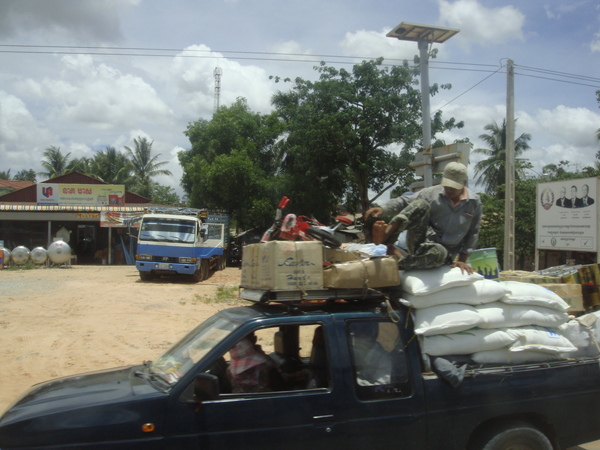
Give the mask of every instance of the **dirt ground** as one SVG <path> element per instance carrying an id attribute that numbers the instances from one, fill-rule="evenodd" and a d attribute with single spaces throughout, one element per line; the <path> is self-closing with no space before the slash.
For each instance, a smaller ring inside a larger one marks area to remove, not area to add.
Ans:
<path id="1" fill-rule="evenodd" d="M 145 360 L 154 360 L 198 324 L 219 310 L 237 304 L 236 299 L 241 272 L 237 267 L 214 273 L 205 281 L 196 284 L 182 277 L 163 277 L 151 283 L 141 282 L 135 266 L 72 266 L 68 268 L 40 268 L 29 270 L 0 270 L 0 366 L 3 372 L 0 393 L 0 414 L 32 385 L 50 379 L 100 369 L 140 363 Z"/>

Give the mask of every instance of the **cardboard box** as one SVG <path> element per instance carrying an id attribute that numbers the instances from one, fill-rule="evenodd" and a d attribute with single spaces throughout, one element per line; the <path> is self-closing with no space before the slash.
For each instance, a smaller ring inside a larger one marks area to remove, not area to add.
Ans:
<path id="1" fill-rule="evenodd" d="M 365 259 L 335 264 L 326 268 L 323 272 L 323 279 L 324 287 L 329 288 L 359 289 L 395 286 L 400 284 L 399 272 L 396 259 L 392 257 L 375 257 L 377 258 Z"/>
<path id="2" fill-rule="evenodd" d="M 242 269 L 240 286 L 247 288 L 254 288 L 258 287 L 258 267 L 259 263 L 258 259 L 259 251 L 259 246 L 264 244 L 251 244 L 243 247 L 241 269 Z"/>
<path id="3" fill-rule="evenodd" d="M 273 290 L 298 290 L 323 289 L 323 244 L 319 241 L 272 241 L 257 245 L 259 249 L 258 260 L 258 288 Z"/>
<path id="4" fill-rule="evenodd" d="M 340 249 L 336 249 L 324 247 L 324 260 L 332 264 L 347 262 L 366 258 L 364 256 L 357 252 Z"/>
<path id="5" fill-rule="evenodd" d="M 585 311 L 582 287 L 580 284 L 566 284 L 542 284 L 542 286 L 552 291 L 558 295 L 569 304 L 569 313 Z"/>

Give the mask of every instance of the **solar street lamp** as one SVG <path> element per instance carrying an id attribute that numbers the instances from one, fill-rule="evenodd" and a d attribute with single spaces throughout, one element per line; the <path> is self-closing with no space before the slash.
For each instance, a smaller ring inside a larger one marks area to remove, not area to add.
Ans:
<path id="1" fill-rule="evenodd" d="M 385 35 L 387 36 L 401 40 L 417 42 L 420 53 L 420 66 L 421 88 L 423 135 L 423 155 L 425 167 L 424 176 L 425 187 L 432 186 L 433 182 L 432 170 L 431 135 L 430 99 L 429 80 L 429 63 L 428 46 L 433 43 L 442 43 L 449 39 L 461 30 L 455 29 L 403 22 Z"/>

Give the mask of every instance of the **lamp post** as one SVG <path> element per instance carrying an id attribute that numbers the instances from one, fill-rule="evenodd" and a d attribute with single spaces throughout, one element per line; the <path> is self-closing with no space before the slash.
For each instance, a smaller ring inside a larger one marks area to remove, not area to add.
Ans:
<path id="1" fill-rule="evenodd" d="M 442 43 L 449 39 L 461 30 L 403 22 L 385 35 L 387 36 L 401 40 L 417 42 L 420 54 L 420 68 L 423 133 L 423 143 L 424 183 L 426 188 L 433 185 L 432 167 L 433 163 L 431 149 L 431 127 L 430 104 L 429 75 L 429 63 L 428 46 L 433 43 Z"/>

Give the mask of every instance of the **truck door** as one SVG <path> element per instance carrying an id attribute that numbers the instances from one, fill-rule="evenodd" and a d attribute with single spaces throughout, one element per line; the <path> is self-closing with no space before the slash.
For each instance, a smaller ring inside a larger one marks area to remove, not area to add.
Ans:
<path id="1" fill-rule="evenodd" d="M 341 443 L 348 441 L 338 432 L 336 421 L 340 400 L 344 393 L 334 385 L 331 359 L 335 357 L 335 334 L 328 335 L 325 323 L 312 323 L 303 325 L 280 326 L 260 329 L 247 336 L 251 345 L 238 341 L 231 350 L 219 357 L 208 371 L 218 378 L 221 392 L 218 398 L 194 405 L 191 401 L 194 382 L 178 398 L 173 398 L 169 409 L 168 448 L 215 448 L 300 449 L 307 450 L 340 448 Z M 259 371 L 257 366 L 265 361 L 265 354 L 268 358 L 268 370 Z"/>
<path id="2" fill-rule="evenodd" d="M 421 371 L 412 369 L 406 351 L 406 343 L 402 331 L 402 323 L 395 323 L 388 319 L 346 320 L 345 329 L 346 341 L 351 363 L 351 377 L 348 396 L 340 417 L 340 430 L 355 448 L 383 448 L 422 449 L 427 447 L 425 401 L 420 379 L 414 379 Z"/>

